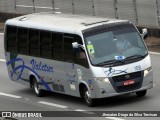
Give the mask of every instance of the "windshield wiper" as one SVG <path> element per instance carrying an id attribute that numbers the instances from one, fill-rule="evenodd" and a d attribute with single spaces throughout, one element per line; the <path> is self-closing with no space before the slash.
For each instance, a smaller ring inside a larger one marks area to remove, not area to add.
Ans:
<path id="1" fill-rule="evenodd" d="M 141 58 L 145 58 L 145 55 L 132 55 L 134 56 L 130 56 L 126 58 L 124 59 L 126 60 L 134 59 Z"/>
<path id="2" fill-rule="evenodd" d="M 109 60 L 111 61 L 106 61 L 101 63 L 95 64 L 99 66 L 100 65 L 108 65 L 112 64 L 119 63 L 125 64 L 125 61 L 123 60 Z"/>

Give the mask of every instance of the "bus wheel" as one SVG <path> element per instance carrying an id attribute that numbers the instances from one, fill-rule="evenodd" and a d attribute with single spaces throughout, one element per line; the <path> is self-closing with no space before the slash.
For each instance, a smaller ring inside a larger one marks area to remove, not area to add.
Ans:
<path id="1" fill-rule="evenodd" d="M 140 91 L 136 92 L 137 97 L 142 97 L 146 95 L 147 91 L 148 90 L 142 90 L 144 91 Z"/>
<path id="2" fill-rule="evenodd" d="M 87 106 L 92 107 L 94 104 L 94 100 L 90 98 L 90 95 L 88 90 L 87 87 L 84 87 L 83 92 L 83 97 L 85 102 Z"/>
<path id="3" fill-rule="evenodd" d="M 43 92 L 40 88 L 40 87 L 37 82 L 36 78 L 34 76 L 33 81 L 33 88 L 36 95 L 36 96 L 41 97 L 43 96 Z"/>

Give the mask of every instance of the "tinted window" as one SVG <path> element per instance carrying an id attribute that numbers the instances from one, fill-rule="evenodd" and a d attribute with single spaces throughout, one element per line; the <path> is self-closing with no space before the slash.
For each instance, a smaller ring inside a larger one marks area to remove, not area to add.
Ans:
<path id="1" fill-rule="evenodd" d="M 7 51 L 12 52 L 17 52 L 18 51 L 17 38 L 17 27 L 8 26 L 7 29 L 7 40 L 6 38 L 7 42 Z"/>
<path id="2" fill-rule="evenodd" d="M 63 49 L 62 44 L 63 38 L 63 34 L 57 33 L 53 33 L 52 35 L 53 49 L 53 58 L 57 60 L 63 60 L 64 56 L 63 58 L 63 51 L 62 47 Z"/>
<path id="3" fill-rule="evenodd" d="M 77 35 L 75 35 L 74 38 L 76 40 L 73 40 L 79 44 L 83 45 L 83 43 L 81 37 Z"/>
<path id="4" fill-rule="evenodd" d="M 40 56 L 40 45 L 39 36 L 40 38 L 39 34 L 39 30 L 30 30 L 29 33 L 29 37 L 30 47 L 29 47 L 30 49 L 29 53 L 31 54 L 29 55 Z"/>
<path id="5" fill-rule="evenodd" d="M 68 62 L 73 62 L 73 49 L 72 44 L 74 41 L 74 37 L 70 36 L 64 36 L 64 60 Z"/>
<path id="6" fill-rule="evenodd" d="M 18 28 L 18 44 L 19 42 L 18 49 L 19 53 L 26 54 L 28 54 L 29 50 L 28 39 L 28 29 L 26 28 Z"/>
<path id="7" fill-rule="evenodd" d="M 40 36 L 42 37 L 40 37 L 41 43 L 41 56 L 45 58 L 52 58 L 52 36 L 51 32 L 43 31 L 42 31 Z"/>

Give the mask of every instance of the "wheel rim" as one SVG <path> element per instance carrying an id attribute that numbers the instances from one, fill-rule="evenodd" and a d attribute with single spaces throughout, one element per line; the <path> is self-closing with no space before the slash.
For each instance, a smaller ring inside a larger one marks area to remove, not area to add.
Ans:
<path id="1" fill-rule="evenodd" d="M 84 97 L 85 101 L 90 104 L 91 103 L 91 99 L 90 96 L 89 91 L 86 91 Z"/>
<path id="2" fill-rule="evenodd" d="M 39 95 L 39 86 L 35 80 L 34 85 L 34 89 L 37 95 L 38 93 Z"/>

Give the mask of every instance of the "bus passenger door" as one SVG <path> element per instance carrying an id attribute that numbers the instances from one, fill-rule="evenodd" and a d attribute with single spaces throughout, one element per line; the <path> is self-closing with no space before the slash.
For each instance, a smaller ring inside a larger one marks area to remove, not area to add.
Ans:
<path id="1" fill-rule="evenodd" d="M 64 66 L 64 62 L 63 47 L 63 35 L 64 34 L 60 33 L 53 32 L 52 34 L 53 54 L 53 59 L 52 63 L 54 68 L 54 72 L 52 76 L 53 76 L 54 80 L 53 87 L 53 89 L 55 92 L 68 93 L 69 91 L 65 89 L 66 85 L 65 80 L 66 80 L 66 76 L 64 75 L 66 75 Z"/>
<path id="2" fill-rule="evenodd" d="M 65 35 L 64 33 L 64 57 L 65 63 L 66 79 L 66 89 L 69 89 L 66 91 L 69 91 L 69 94 L 72 95 L 76 96 L 77 94 L 78 84 L 76 71 L 75 69 L 74 58 L 73 56 L 74 54 L 72 46 L 72 42 L 74 41 L 74 37 L 73 36 Z"/>

